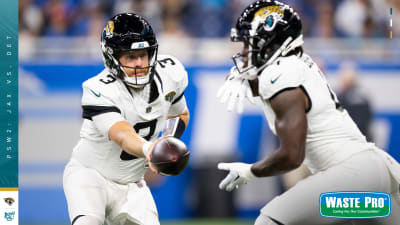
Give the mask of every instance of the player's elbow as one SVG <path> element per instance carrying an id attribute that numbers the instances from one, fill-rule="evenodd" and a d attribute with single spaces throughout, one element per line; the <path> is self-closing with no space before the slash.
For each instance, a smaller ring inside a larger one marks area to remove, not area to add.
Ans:
<path id="1" fill-rule="evenodd" d="M 180 119 L 181 119 L 184 121 L 186 128 L 188 124 L 190 119 L 190 114 L 188 109 L 186 108 L 184 112 L 183 113 L 179 115 Z"/>
<path id="2" fill-rule="evenodd" d="M 296 169 L 301 166 L 304 160 L 305 159 L 300 157 L 296 157 L 290 160 L 290 165 L 291 169 Z"/>
<path id="3" fill-rule="evenodd" d="M 303 162 L 305 157 L 304 150 L 298 149 L 293 149 L 284 154 L 283 158 L 286 165 L 286 167 L 288 170 L 292 170 L 297 168 L 300 167 Z"/>

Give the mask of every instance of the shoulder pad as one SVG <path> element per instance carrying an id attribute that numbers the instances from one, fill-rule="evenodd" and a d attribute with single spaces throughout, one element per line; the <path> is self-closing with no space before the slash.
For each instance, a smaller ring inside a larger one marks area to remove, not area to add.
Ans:
<path id="1" fill-rule="evenodd" d="M 82 84 L 83 92 L 82 101 L 82 105 L 108 106 L 112 106 L 115 105 L 113 99 L 116 99 L 118 91 L 119 81 L 114 77 L 109 74 L 107 70 L 103 70 L 102 72 L 95 76 L 89 79 Z"/>
<path id="2" fill-rule="evenodd" d="M 156 68 L 156 70 L 160 77 L 163 81 L 163 83 L 166 83 L 170 90 L 172 89 L 178 93 L 183 93 L 188 84 L 188 75 L 182 63 L 176 58 L 170 55 L 159 55 L 158 58 L 158 62 Z"/>
<path id="3" fill-rule="evenodd" d="M 277 60 L 271 65 L 264 69 L 259 77 L 259 92 L 263 99 L 267 99 L 271 98 L 276 94 L 286 89 L 298 87 L 304 83 L 305 79 L 304 70 L 304 66 L 301 60 L 300 60 L 295 56 L 288 57 L 282 57 Z"/>

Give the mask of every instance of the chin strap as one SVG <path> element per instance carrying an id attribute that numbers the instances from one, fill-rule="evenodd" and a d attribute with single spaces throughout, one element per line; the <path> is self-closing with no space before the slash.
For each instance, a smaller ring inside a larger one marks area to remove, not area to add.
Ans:
<path id="1" fill-rule="evenodd" d="M 300 35 L 288 45 L 287 48 L 282 51 L 282 56 L 286 56 L 289 52 L 302 45 L 303 45 L 304 41 L 303 39 L 303 35 Z"/>

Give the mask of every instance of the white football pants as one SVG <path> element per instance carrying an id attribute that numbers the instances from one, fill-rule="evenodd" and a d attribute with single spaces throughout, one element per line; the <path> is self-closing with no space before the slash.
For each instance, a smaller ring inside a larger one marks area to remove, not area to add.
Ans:
<path id="1" fill-rule="evenodd" d="M 319 172 L 312 175 L 299 182 L 293 187 L 281 195 L 270 201 L 261 211 L 260 217 L 266 217 L 270 217 L 286 225 L 320 225 L 343 224 L 368 225 L 372 224 L 387 225 L 400 225 L 400 212 L 399 177 L 400 166 L 389 155 L 378 149 L 361 152 L 354 155 L 345 161 L 324 171 Z M 362 191 L 385 192 L 391 194 L 391 215 L 385 218 L 356 220 L 324 218 L 320 216 L 319 207 L 319 197 L 321 193 L 336 191 Z M 259 217 L 258 221 L 263 221 Z"/>
<path id="2" fill-rule="evenodd" d="M 133 224 L 144 225 L 159 225 L 158 213 L 151 193 L 144 180 L 135 183 L 123 184 L 119 184 L 104 178 L 96 170 L 81 166 L 77 161 L 70 161 L 67 165 L 64 171 L 63 183 L 64 191 L 67 200 L 70 219 L 71 221 L 76 217 L 80 215 L 88 215 L 96 218 L 102 221 L 106 221 L 110 225 L 129 225 Z"/>

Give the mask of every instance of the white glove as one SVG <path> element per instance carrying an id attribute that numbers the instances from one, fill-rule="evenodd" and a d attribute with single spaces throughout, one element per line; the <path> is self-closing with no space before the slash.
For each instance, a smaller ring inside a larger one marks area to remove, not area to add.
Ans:
<path id="1" fill-rule="evenodd" d="M 255 104 L 255 103 L 249 83 L 245 78 L 242 78 L 236 68 L 237 67 L 232 67 L 231 71 L 225 82 L 219 89 L 217 93 L 217 97 L 220 101 L 220 102 L 224 104 L 228 101 L 228 111 L 232 111 L 237 103 L 237 107 L 236 109 L 238 113 L 243 113 L 243 99 L 246 98 L 252 103 Z"/>
<path id="2" fill-rule="evenodd" d="M 229 192 L 243 184 L 245 184 L 256 178 L 256 176 L 252 173 L 251 168 L 252 164 L 240 163 L 219 163 L 217 168 L 221 170 L 225 170 L 229 171 L 229 174 L 220 182 L 219 187 L 222 191 L 224 189 Z"/>

